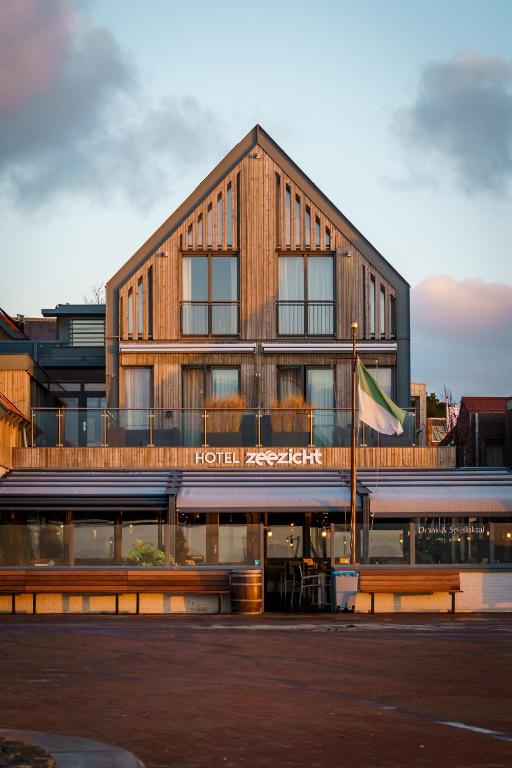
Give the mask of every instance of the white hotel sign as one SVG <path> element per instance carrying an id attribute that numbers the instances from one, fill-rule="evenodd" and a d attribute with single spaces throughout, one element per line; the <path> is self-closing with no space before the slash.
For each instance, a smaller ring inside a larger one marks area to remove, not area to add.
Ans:
<path id="1" fill-rule="evenodd" d="M 253 465 L 261 467 L 288 466 L 302 466 L 323 465 L 322 452 L 318 449 L 304 449 L 299 450 L 271 451 L 273 450 L 257 451 L 246 450 L 240 455 L 234 451 L 199 451 L 195 453 L 194 464 L 199 465 Z"/>

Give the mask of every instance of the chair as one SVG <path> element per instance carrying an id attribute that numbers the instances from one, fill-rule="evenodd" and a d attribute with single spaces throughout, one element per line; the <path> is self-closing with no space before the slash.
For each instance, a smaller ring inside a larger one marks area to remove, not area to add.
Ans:
<path id="1" fill-rule="evenodd" d="M 322 586 L 319 574 L 309 575 L 305 574 L 303 566 L 299 564 L 291 566 L 292 570 L 292 579 L 293 583 L 292 588 L 290 605 L 293 607 L 294 594 L 298 594 L 298 608 L 302 608 L 302 600 L 305 595 L 308 599 L 308 604 L 318 606 L 320 603 L 319 595 Z"/>

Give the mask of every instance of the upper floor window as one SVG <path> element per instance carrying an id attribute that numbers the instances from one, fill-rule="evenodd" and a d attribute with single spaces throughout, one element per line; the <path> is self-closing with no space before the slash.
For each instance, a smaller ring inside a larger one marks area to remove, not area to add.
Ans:
<path id="1" fill-rule="evenodd" d="M 221 247 L 223 240 L 223 201 L 222 194 L 219 194 L 217 198 L 217 244 Z"/>
<path id="2" fill-rule="evenodd" d="M 385 338 L 386 330 L 386 295 L 384 286 L 381 286 L 380 293 L 380 332 L 381 338 Z"/>
<path id="3" fill-rule="evenodd" d="M 285 193 L 285 242 L 286 246 L 291 246 L 291 192 L 290 187 L 286 184 Z"/>
<path id="4" fill-rule="evenodd" d="M 396 309 L 396 300 L 394 296 L 390 296 L 390 315 L 391 325 L 390 332 L 391 338 L 396 338 L 397 332 Z"/>
<path id="5" fill-rule="evenodd" d="M 127 324 L 128 336 L 131 337 L 133 336 L 134 327 L 133 322 L 133 290 L 130 288 L 128 292 L 128 320 Z"/>
<path id="6" fill-rule="evenodd" d="M 310 208 L 306 205 L 305 212 L 305 248 L 309 248 L 311 244 L 311 213 Z"/>
<path id="7" fill-rule="evenodd" d="M 188 227 L 187 238 L 187 243 L 189 248 L 193 248 L 193 227 L 191 223 Z"/>
<path id="8" fill-rule="evenodd" d="M 137 335 L 142 338 L 144 331 L 144 306 L 143 283 L 142 278 L 139 278 L 137 285 Z"/>
<path id="9" fill-rule="evenodd" d="M 315 247 L 320 249 L 321 245 L 321 230 L 320 219 L 317 217 L 315 217 Z"/>
<path id="10" fill-rule="evenodd" d="M 280 335 L 334 335 L 334 265 L 332 256 L 284 256 L 279 256 L 279 290 L 278 313 L 278 331 Z"/>
<path id="11" fill-rule="evenodd" d="M 227 188 L 227 196 L 226 223 L 226 239 L 227 247 L 231 249 L 233 242 L 233 200 L 232 187 L 230 183 Z"/>
<path id="12" fill-rule="evenodd" d="M 300 247 L 301 243 L 301 203 L 300 198 L 297 194 L 295 201 L 295 243 L 296 247 Z"/>
<path id="13" fill-rule="evenodd" d="M 82 318 L 70 318 L 70 345 L 75 347 L 80 346 L 104 346 L 105 340 L 105 321 L 103 317 L 86 317 Z"/>
<path id="14" fill-rule="evenodd" d="M 182 289 L 181 326 L 183 335 L 238 335 L 238 302 L 239 298 L 238 275 L 238 256 L 217 256 L 212 254 L 208 256 L 184 256 L 182 262 Z"/>
<path id="15" fill-rule="evenodd" d="M 375 338 L 376 326 L 376 284 L 375 277 L 371 275 L 370 280 L 369 309 L 370 329 L 370 334 L 372 338 Z"/>
<path id="16" fill-rule="evenodd" d="M 197 222 L 197 246 L 198 248 L 202 248 L 203 244 L 203 217 L 201 213 L 198 217 Z"/>
<path id="17" fill-rule="evenodd" d="M 387 366 L 379 367 L 372 367 L 368 366 L 367 370 L 376 381 L 387 396 L 394 400 L 395 395 L 394 390 L 394 367 Z"/>
<path id="18" fill-rule="evenodd" d="M 207 210 L 207 246 L 211 248 L 213 241 L 213 208 L 211 203 Z"/>
<path id="19" fill-rule="evenodd" d="M 325 246 L 326 250 L 331 248 L 331 234 L 330 229 L 326 227 L 325 230 Z"/>
<path id="20" fill-rule="evenodd" d="M 151 265 L 148 270 L 147 277 L 147 331 L 148 337 L 150 340 L 153 336 L 153 268 Z"/>

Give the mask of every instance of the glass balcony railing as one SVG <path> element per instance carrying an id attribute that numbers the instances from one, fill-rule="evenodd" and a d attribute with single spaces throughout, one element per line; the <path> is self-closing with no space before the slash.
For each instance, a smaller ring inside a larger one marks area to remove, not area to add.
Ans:
<path id="1" fill-rule="evenodd" d="M 185 409 L 33 408 L 32 413 L 32 433 L 31 446 L 36 447 L 284 447 L 349 447 L 351 436 L 351 409 L 319 409 L 315 408 L 287 409 L 276 408 L 266 409 Z M 357 422 L 357 445 L 363 447 L 415 446 L 417 439 L 415 409 L 408 409 L 403 434 L 399 436 L 387 436 L 379 434 L 362 423 Z"/>
<path id="2" fill-rule="evenodd" d="M 278 334 L 288 336 L 333 336 L 335 332 L 335 303 L 331 301 L 287 301 L 277 301 L 277 318 Z"/>

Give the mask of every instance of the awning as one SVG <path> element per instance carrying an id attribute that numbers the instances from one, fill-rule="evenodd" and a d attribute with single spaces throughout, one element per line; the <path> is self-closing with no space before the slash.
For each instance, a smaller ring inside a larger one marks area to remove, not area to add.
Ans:
<path id="1" fill-rule="evenodd" d="M 277 472 L 273 471 L 263 472 L 252 471 L 248 472 L 234 470 L 229 472 L 183 472 L 180 489 L 176 501 L 178 511 L 195 513 L 232 511 L 249 512 L 293 512 L 338 511 L 350 508 L 350 488 L 345 476 L 336 471 L 326 472 Z"/>
<path id="2" fill-rule="evenodd" d="M 416 470 L 400 471 L 392 470 L 370 471 L 361 471 L 360 478 L 370 491 L 370 511 L 377 517 L 463 517 L 468 516 L 507 517 L 512 515 L 512 474 L 508 470 L 478 469 L 467 470 Z"/>
<path id="3" fill-rule="evenodd" d="M 0 480 L 0 509 L 9 506 L 46 506 L 53 504 L 58 506 L 67 505 L 71 507 L 77 504 L 93 507 L 116 503 L 126 506 L 133 506 L 145 501 L 167 504 L 169 495 L 176 495 L 179 479 L 179 473 L 171 470 L 128 470 L 116 469 L 108 470 L 99 469 L 95 470 L 13 470 Z"/>

